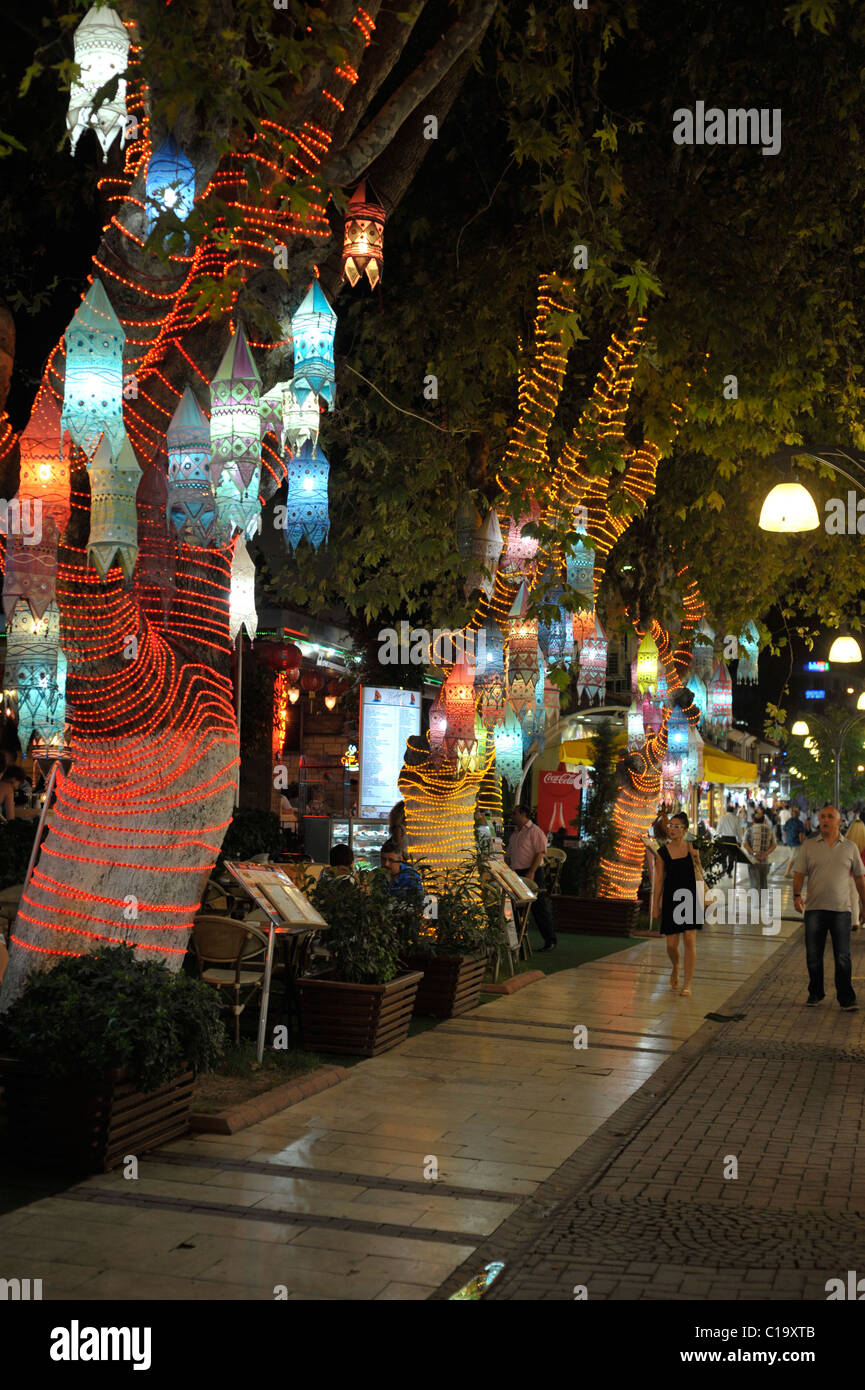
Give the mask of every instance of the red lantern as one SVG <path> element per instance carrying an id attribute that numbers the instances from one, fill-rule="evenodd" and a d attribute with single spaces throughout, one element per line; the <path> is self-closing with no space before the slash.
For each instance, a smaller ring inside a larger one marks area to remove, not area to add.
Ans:
<path id="1" fill-rule="evenodd" d="M 324 677 L 317 669 L 309 669 L 301 671 L 300 680 L 301 689 L 309 694 L 310 709 L 313 706 L 316 693 L 320 692 L 324 685 Z"/>
<path id="2" fill-rule="evenodd" d="M 285 664 L 282 669 L 292 668 L 301 666 L 303 659 L 303 654 L 300 648 L 294 642 L 282 643 L 282 654 Z"/>
<path id="3" fill-rule="evenodd" d="M 300 674 L 300 667 L 290 667 L 285 669 L 285 674 L 290 685 L 297 685 Z"/>

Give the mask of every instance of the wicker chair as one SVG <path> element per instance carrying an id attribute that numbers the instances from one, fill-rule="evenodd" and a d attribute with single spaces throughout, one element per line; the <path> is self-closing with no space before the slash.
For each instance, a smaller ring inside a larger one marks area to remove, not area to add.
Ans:
<path id="1" fill-rule="evenodd" d="M 268 936 L 254 924 L 240 921 L 224 916 L 198 915 L 193 922 L 192 942 L 197 962 L 199 979 L 219 990 L 231 990 L 234 1019 L 234 1042 L 239 1043 L 240 1016 L 249 1001 L 263 986 L 264 972 L 264 958 L 268 943 Z"/>

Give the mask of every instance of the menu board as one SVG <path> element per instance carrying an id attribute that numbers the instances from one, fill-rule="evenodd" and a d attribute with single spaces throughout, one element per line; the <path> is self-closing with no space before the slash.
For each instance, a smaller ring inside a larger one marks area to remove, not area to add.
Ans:
<path id="1" fill-rule="evenodd" d="M 359 814 L 361 818 L 385 817 L 400 797 L 398 778 L 403 765 L 407 738 L 420 735 L 421 697 L 419 692 L 378 686 L 362 686 L 361 691 L 360 734 L 360 769 Z"/>

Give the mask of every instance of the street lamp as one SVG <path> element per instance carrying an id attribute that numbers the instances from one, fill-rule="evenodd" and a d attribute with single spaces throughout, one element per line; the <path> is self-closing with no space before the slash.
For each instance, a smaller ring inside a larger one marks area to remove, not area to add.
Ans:
<path id="1" fill-rule="evenodd" d="M 763 530 L 776 533 L 796 533 L 816 529 L 820 524 L 817 510 L 812 497 L 802 484 L 796 482 L 778 484 L 772 489 L 763 502 L 758 525 Z"/>
<path id="2" fill-rule="evenodd" d="M 805 736 L 809 735 L 809 725 L 803 720 L 798 720 L 792 725 L 791 733 L 795 736 Z"/>
<path id="3" fill-rule="evenodd" d="M 863 659 L 861 650 L 856 639 L 850 636 L 839 636 L 834 641 L 829 652 L 828 659 L 830 663 L 849 664 L 856 664 L 861 663 Z"/>

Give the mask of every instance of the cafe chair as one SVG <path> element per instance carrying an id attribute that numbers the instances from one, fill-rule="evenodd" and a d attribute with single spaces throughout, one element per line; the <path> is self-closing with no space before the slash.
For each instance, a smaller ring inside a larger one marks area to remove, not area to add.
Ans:
<path id="1" fill-rule="evenodd" d="M 567 857 L 565 850 L 550 847 L 546 852 L 544 859 L 544 864 L 546 880 L 546 892 L 551 895 L 558 893 L 559 889 L 559 883 L 562 869 Z"/>
<path id="2" fill-rule="evenodd" d="M 234 1017 L 234 1043 L 239 1044 L 240 1016 L 249 1001 L 263 987 L 265 958 L 268 942 L 268 936 L 254 924 L 222 916 L 201 915 L 194 919 L 192 933 L 192 942 L 200 979 L 220 991 L 227 990 L 231 992 Z"/>

